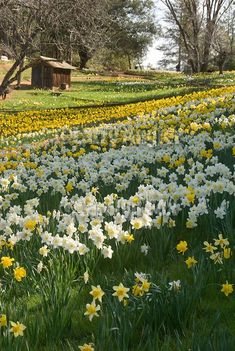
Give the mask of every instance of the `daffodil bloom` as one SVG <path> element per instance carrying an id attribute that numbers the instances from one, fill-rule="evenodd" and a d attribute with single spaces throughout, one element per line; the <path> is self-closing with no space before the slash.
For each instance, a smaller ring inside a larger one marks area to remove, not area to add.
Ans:
<path id="1" fill-rule="evenodd" d="M 140 218 L 134 218 L 136 219 L 132 219 L 131 222 L 133 228 L 137 230 L 142 228 L 143 226 L 143 220 Z"/>
<path id="2" fill-rule="evenodd" d="M 222 147 L 221 143 L 219 142 L 214 142 L 213 145 L 214 149 L 218 149 Z"/>
<path id="3" fill-rule="evenodd" d="M 145 293 L 149 291 L 151 283 L 146 279 L 137 277 L 135 280 L 137 283 L 132 288 L 132 292 L 134 296 L 143 296 L 144 294 Z"/>
<path id="4" fill-rule="evenodd" d="M 28 219 L 24 224 L 25 229 L 32 231 L 34 230 L 37 224 L 37 221 L 32 219 Z"/>
<path id="5" fill-rule="evenodd" d="M 223 253 L 225 259 L 229 259 L 231 257 L 232 253 L 231 248 L 224 248 Z"/>
<path id="6" fill-rule="evenodd" d="M 71 192 L 73 189 L 73 185 L 70 181 L 66 186 L 66 188 L 67 192 Z"/>
<path id="7" fill-rule="evenodd" d="M 187 218 L 186 224 L 186 228 L 191 229 L 194 227 L 194 222 L 192 220 L 188 219 Z"/>
<path id="8" fill-rule="evenodd" d="M 14 247 L 14 243 L 10 241 L 6 243 L 5 242 L 6 247 L 10 248 L 12 251 Z"/>
<path id="9" fill-rule="evenodd" d="M 44 262 L 40 261 L 37 266 L 37 272 L 40 274 L 42 271 L 44 267 L 43 268 L 43 263 Z"/>
<path id="10" fill-rule="evenodd" d="M 39 250 L 39 254 L 43 256 L 43 257 L 47 257 L 47 256 L 50 251 L 51 250 L 49 250 L 47 245 L 42 246 Z"/>
<path id="11" fill-rule="evenodd" d="M 142 283 L 142 289 L 144 292 L 148 292 L 150 288 L 151 284 L 152 283 L 146 280 L 143 280 Z"/>
<path id="12" fill-rule="evenodd" d="M 96 195 L 99 191 L 99 187 L 92 187 L 91 192 L 92 194 Z"/>
<path id="13" fill-rule="evenodd" d="M 195 193 L 194 192 L 190 192 L 186 194 L 186 199 L 187 197 L 188 202 L 193 204 L 195 201 Z"/>
<path id="14" fill-rule="evenodd" d="M 89 274 L 87 270 L 83 275 L 83 277 L 85 284 L 87 284 L 89 279 Z"/>
<path id="15" fill-rule="evenodd" d="M 235 156 L 235 146 L 233 146 L 232 151 L 232 155 Z"/>
<path id="16" fill-rule="evenodd" d="M 126 235 L 125 234 L 125 238 L 126 242 L 130 244 L 133 240 L 134 242 L 134 235 L 129 233 Z"/>
<path id="17" fill-rule="evenodd" d="M 1 314 L 3 315 L 0 315 L 0 327 L 6 327 L 7 325 L 7 318 L 5 314 Z"/>
<path id="18" fill-rule="evenodd" d="M 233 285 L 235 284 L 229 284 L 227 280 L 225 284 L 222 284 L 222 287 L 221 292 L 222 292 L 227 296 L 233 292 Z"/>
<path id="19" fill-rule="evenodd" d="M 19 282 L 23 279 L 21 278 L 25 278 L 26 276 L 26 270 L 22 267 L 18 267 L 14 269 L 14 278 Z"/>
<path id="20" fill-rule="evenodd" d="M 113 290 L 116 291 L 111 295 L 119 297 L 118 298 L 120 302 L 121 301 L 125 298 L 129 298 L 128 294 L 127 293 L 131 289 L 124 287 L 125 286 L 121 283 L 120 282 L 119 286 L 113 286 Z"/>
<path id="21" fill-rule="evenodd" d="M 144 292 L 141 285 L 137 284 L 135 284 L 132 288 L 132 294 L 135 296 L 143 296 L 144 294 Z"/>
<path id="22" fill-rule="evenodd" d="M 215 243 L 216 246 L 220 246 L 221 248 L 225 248 L 224 247 L 229 245 L 229 242 L 227 238 L 223 238 L 223 236 L 224 235 L 220 234 L 218 235 L 218 239 L 214 239 Z"/>
<path id="23" fill-rule="evenodd" d="M 3 256 L 1 259 L 1 264 L 2 264 L 4 268 L 8 268 L 8 267 L 12 266 L 12 265 L 15 260 L 14 258 L 11 258 L 7 256 Z"/>
<path id="24" fill-rule="evenodd" d="M 99 284 L 97 287 L 93 286 L 92 287 L 92 291 L 91 289 L 90 293 L 93 297 L 94 302 L 97 298 L 100 302 L 102 302 L 102 298 L 104 294 L 104 292 L 101 288 Z"/>
<path id="25" fill-rule="evenodd" d="M 17 321 L 16 323 L 11 321 L 10 323 L 12 327 L 10 330 L 10 332 L 14 333 L 14 337 L 23 336 L 24 332 L 24 331 L 26 328 L 26 326 L 21 323 L 20 323 Z"/>
<path id="26" fill-rule="evenodd" d="M 182 281 L 179 280 L 175 281 L 169 282 L 170 288 L 169 286 L 169 290 L 174 290 L 172 291 L 178 292 L 180 290 L 181 286 L 181 282 Z"/>
<path id="27" fill-rule="evenodd" d="M 186 241 L 181 241 L 177 244 L 176 248 L 178 252 L 183 254 L 188 250 L 187 243 Z"/>
<path id="28" fill-rule="evenodd" d="M 169 163 L 171 159 L 170 155 L 165 154 L 162 159 L 164 159 L 162 160 L 166 163 Z"/>
<path id="29" fill-rule="evenodd" d="M 89 343 L 91 344 L 85 344 L 87 343 L 83 344 L 85 345 L 79 346 L 80 351 L 94 351 L 94 349 L 93 344 Z"/>
<path id="30" fill-rule="evenodd" d="M 150 248 L 149 245 L 145 244 L 141 245 L 140 249 L 141 253 L 142 253 L 146 256 L 147 255 Z"/>
<path id="31" fill-rule="evenodd" d="M 219 252 L 215 252 L 217 253 L 213 253 L 210 257 L 210 259 L 214 261 L 215 264 L 223 264 L 223 253 Z"/>
<path id="32" fill-rule="evenodd" d="M 206 251 L 204 252 L 210 253 L 214 253 L 215 250 L 217 250 L 217 247 L 214 246 L 210 243 L 206 241 L 204 241 L 204 242 L 205 247 L 202 249 Z"/>
<path id="33" fill-rule="evenodd" d="M 132 200 L 133 204 L 137 204 L 135 205 L 139 204 L 140 200 L 140 198 L 136 195 L 134 196 L 133 196 Z"/>
<path id="34" fill-rule="evenodd" d="M 176 225 L 175 220 L 174 220 L 170 218 L 168 223 L 168 227 L 170 228 L 174 228 Z"/>
<path id="35" fill-rule="evenodd" d="M 192 257 L 188 257 L 186 261 L 185 259 L 185 262 L 188 268 L 190 268 L 196 265 L 198 262 L 194 257 L 193 255 Z"/>
<path id="36" fill-rule="evenodd" d="M 85 311 L 84 315 L 88 316 L 89 320 L 92 321 L 93 317 L 96 316 L 98 317 L 99 316 L 97 312 L 100 310 L 100 305 L 97 305 L 97 307 L 94 300 L 91 304 L 86 304 L 86 313 Z"/>

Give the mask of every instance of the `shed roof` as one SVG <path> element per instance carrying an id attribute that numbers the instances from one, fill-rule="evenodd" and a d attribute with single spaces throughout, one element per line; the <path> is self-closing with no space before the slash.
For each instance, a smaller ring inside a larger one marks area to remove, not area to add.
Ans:
<path id="1" fill-rule="evenodd" d="M 32 61 L 32 65 L 34 65 L 39 62 L 43 62 L 47 65 L 54 68 L 64 69 L 73 70 L 77 68 L 73 66 L 64 61 L 60 61 L 54 58 L 44 57 L 46 56 L 40 56 L 40 57 Z"/>

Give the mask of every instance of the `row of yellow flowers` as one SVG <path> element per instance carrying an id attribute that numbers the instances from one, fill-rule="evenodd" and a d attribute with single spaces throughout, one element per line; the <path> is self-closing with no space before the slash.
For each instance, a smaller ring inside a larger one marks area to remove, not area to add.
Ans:
<path id="1" fill-rule="evenodd" d="M 53 110 L 35 111 L 21 112 L 13 115 L 11 114 L 0 114 L 0 135 L 2 138 L 31 132 L 35 132 L 47 129 L 56 129 L 65 126 L 80 126 L 121 119 L 128 117 L 151 113 L 159 109 L 178 105 L 182 105 L 188 102 L 200 99 L 211 98 L 235 92 L 235 86 L 209 90 L 208 91 L 196 92 L 182 96 L 136 103 L 118 106 L 113 106 L 82 109 L 71 109 Z"/>
<path id="2" fill-rule="evenodd" d="M 235 121 L 235 115 L 231 114 L 235 109 L 235 103 L 233 100 L 233 94 L 226 94 L 203 100 L 195 100 L 184 105 L 172 106 L 168 109 L 161 109 L 147 115 L 140 115 L 136 117 L 126 119 L 115 123 L 115 130 L 108 124 L 103 124 L 84 129 L 79 132 L 76 126 L 68 135 L 69 128 L 58 129 L 51 135 L 49 131 L 31 133 L 36 138 L 43 134 L 43 138 L 55 138 L 52 144 L 44 140 L 32 143 L 30 149 L 38 155 L 53 151 L 54 147 L 60 143 L 64 145 L 68 143 L 74 146 L 79 142 L 79 146 L 75 153 L 69 149 L 62 157 L 72 157 L 77 158 L 90 151 L 104 152 L 111 148 L 118 148 L 124 145 L 138 145 L 143 142 L 155 143 L 157 138 L 158 143 L 166 143 L 172 140 L 179 140 L 179 135 L 188 134 L 194 134 L 200 131 L 210 132 L 215 122 L 218 129 L 233 128 Z M 38 164 L 31 159 L 31 152 L 28 145 L 25 149 L 24 143 L 20 148 L 21 135 L 10 138 L 14 140 L 13 147 L 9 146 L 5 147 L 0 150 L 0 156 L 3 160 L 0 164 L 0 175 L 7 169 L 16 169 L 20 161 L 25 168 L 36 169 Z M 213 149 L 206 150 L 201 149 L 201 157 L 210 158 L 213 156 Z M 214 149 L 219 149 L 221 146 L 220 142 L 215 142 L 213 146 Z M 58 139 L 61 131 L 65 131 L 65 134 Z M 177 162 L 175 166 L 179 166 L 182 162 Z M 218 119 L 218 111 L 222 114 Z M 235 151 L 233 147 L 232 152 L 234 156 Z M 170 162 L 166 158 L 164 162 Z M 7 137 L 2 139 L 9 140 Z M 21 148 L 22 152 L 18 153 Z"/>

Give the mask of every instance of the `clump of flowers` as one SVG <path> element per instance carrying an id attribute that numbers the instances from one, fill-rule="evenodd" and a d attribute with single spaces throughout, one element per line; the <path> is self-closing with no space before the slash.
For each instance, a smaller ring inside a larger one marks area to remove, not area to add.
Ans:
<path id="1" fill-rule="evenodd" d="M 148 281 L 146 274 L 142 273 L 135 273 L 135 280 L 136 284 L 132 287 L 132 292 L 134 296 L 142 296 L 149 291 L 151 284 L 152 283 Z"/>
<path id="2" fill-rule="evenodd" d="M 26 326 L 18 321 L 17 322 L 13 322 L 13 321 L 8 322 L 6 314 L 2 314 L 1 316 L 0 314 L 0 328 L 5 328 L 9 327 L 9 332 L 12 333 L 13 333 L 14 337 L 22 336 L 24 335 L 24 331 L 26 328 Z M 7 324 L 10 323 L 10 325 Z"/>
<path id="3" fill-rule="evenodd" d="M 228 239 L 223 237 L 223 234 L 219 233 L 218 238 L 213 239 L 214 241 L 214 246 L 213 244 L 206 241 L 204 241 L 204 246 L 203 250 L 205 250 L 205 252 L 210 254 L 210 259 L 216 264 L 223 264 L 223 260 L 225 259 L 229 259 L 231 257 L 232 253 L 232 251 L 230 247 L 229 248 L 229 243 Z"/>

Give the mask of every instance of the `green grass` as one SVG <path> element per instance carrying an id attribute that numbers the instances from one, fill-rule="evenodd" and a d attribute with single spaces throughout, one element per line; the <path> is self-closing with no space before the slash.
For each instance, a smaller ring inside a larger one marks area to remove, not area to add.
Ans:
<path id="1" fill-rule="evenodd" d="M 205 274 L 205 267 L 203 263 L 198 269 L 188 270 L 183 263 L 184 257 L 176 253 L 175 246 L 178 240 L 176 233 L 160 231 L 144 231 L 136 233 L 136 241 L 131 246 L 120 246 L 112 259 L 108 262 L 94 251 L 90 254 L 89 263 L 91 278 L 86 288 L 79 277 L 81 273 L 81 262 L 76 254 L 70 257 L 60 251 L 52 254 L 48 266 L 49 270 L 37 278 L 37 287 L 42 293 L 29 298 L 24 304 L 27 308 L 27 325 L 32 334 L 26 336 L 31 340 L 30 351 L 78 351 L 78 345 L 91 341 L 94 335 L 96 342 L 96 349 L 100 351 L 130 351 L 139 350 L 187 351 L 191 349 L 195 351 L 230 351 L 229 347 L 234 339 L 235 303 L 234 299 L 221 296 L 219 290 L 206 282 L 201 283 Z M 121 280 L 126 287 L 134 284 L 134 272 L 146 272 L 151 275 L 151 281 L 161 286 L 162 291 L 160 295 L 156 293 L 156 303 L 152 300 L 147 301 L 147 296 L 135 299 L 135 308 L 130 307 L 126 308 L 112 296 L 112 285 L 118 285 Z M 83 315 L 86 303 L 90 303 L 91 297 L 89 293 L 92 285 L 100 284 L 106 293 L 100 317 L 95 319 L 90 323 Z M 178 296 L 170 294 L 163 286 L 170 280 L 182 279 L 182 292 Z M 140 246 L 147 236 L 152 241 L 151 254 L 146 256 L 140 253 Z M 161 257 L 162 251 L 161 245 L 167 238 L 170 240 L 165 259 Z M 209 269 L 206 279 L 210 279 L 209 274 L 218 268 L 209 262 Z M 186 233 L 189 243 L 193 241 L 195 233 Z M 36 247 L 31 247 L 32 251 L 25 249 L 30 255 L 37 255 Z M 203 255 L 201 248 L 197 258 L 202 261 Z M 165 314 L 169 317 L 165 321 L 161 320 Z M 221 338 L 221 329 L 226 337 Z M 190 283 L 191 279 L 195 280 L 196 284 Z M 177 274 L 174 267 L 179 266 Z M 217 344 L 221 348 L 212 348 Z M 44 293 L 47 299 L 43 301 Z M 65 299 L 68 292 L 68 301 Z M 72 309 L 69 313 L 69 305 Z M 67 318 L 72 319 L 67 322 Z"/>
<path id="2" fill-rule="evenodd" d="M 52 92 L 47 90 L 35 90 L 31 89 L 23 90 L 17 90 L 13 91 L 10 97 L 3 102 L 0 102 L 1 109 L 5 111 L 11 111 L 30 110 L 73 107 L 91 106 L 120 103 L 120 104 L 157 99 L 165 97 L 170 97 L 176 95 L 182 95 L 190 92 L 196 90 L 191 88 L 169 88 L 165 87 L 160 89 L 146 90 L 135 91 L 130 87 L 130 91 L 113 90 L 113 84 L 105 83 L 103 85 L 94 83 L 93 84 L 81 82 L 82 83 L 73 83 L 70 91 L 63 92 L 58 96 Z M 105 86 L 105 90 L 101 89 Z"/>
<path id="3" fill-rule="evenodd" d="M 149 72 L 142 72 L 134 71 L 114 77 L 108 72 L 99 73 L 89 72 L 82 73 L 78 71 L 74 71 L 72 77 L 72 88 L 68 91 L 61 91 L 60 94 L 56 94 L 49 90 L 32 89 L 29 85 L 23 85 L 21 90 L 15 90 L 9 95 L 5 101 L 0 101 L 0 110 L 12 111 L 61 108 L 99 105 L 120 103 L 122 104 L 155 99 L 177 95 L 181 95 L 198 90 L 234 84 L 235 73 L 228 72 L 221 76 L 217 73 L 202 75 L 197 75 L 190 77 L 181 74 L 162 72 L 163 73 Z M 6 69 L 10 64 L 0 63 L 0 81 Z M 30 77 L 31 73 L 28 69 L 23 75 L 22 80 L 30 82 Z"/>

